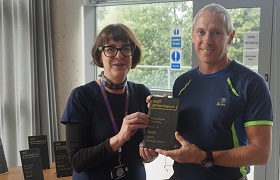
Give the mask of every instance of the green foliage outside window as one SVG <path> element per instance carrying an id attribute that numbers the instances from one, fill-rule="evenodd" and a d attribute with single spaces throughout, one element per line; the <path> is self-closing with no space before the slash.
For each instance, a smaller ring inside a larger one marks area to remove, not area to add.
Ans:
<path id="1" fill-rule="evenodd" d="M 238 9 L 230 9 L 229 11 L 232 17 L 233 22 L 236 33 L 235 37 L 232 43 L 229 47 L 229 57 L 241 63 L 243 62 L 243 52 L 244 36 L 244 32 L 257 31 L 259 31 L 260 13 L 260 8 L 240 8 Z"/>
<path id="2" fill-rule="evenodd" d="M 193 13 L 192 2 L 173 2 L 169 3 L 144 4 L 132 5 L 97 7 L 97 30 L 98 32 L 109 23 L 124 23 L 134 31 L 142 45 L 143 51 L 141 63 L 133 70 L 129 73 L 128 80 L 144 84 L 152 89 L 171 89 L 174 82 L 177 77 L 191 68 L 192 46 L 192 25 Z M 249 31 L 259 31 L 259 26 L 260 8 L 243 8 L 241 9 L 230 9 L 234 23 L 234 26 L 236 30 L 236 36 L 232 44 L 229 48 L 229 56 L 242 64 L 243 58 L 243 33 Z M 183 29 L 182 54 L 183 52 L 182 64 L 183 68 L 180 70 L 170 70 L 170 32 L 174 27 Z"/>

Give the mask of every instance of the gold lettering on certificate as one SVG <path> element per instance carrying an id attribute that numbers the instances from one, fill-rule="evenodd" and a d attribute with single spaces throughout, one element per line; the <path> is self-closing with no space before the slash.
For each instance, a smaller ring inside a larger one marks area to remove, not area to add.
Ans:
<path id="1" fill-rule="evenodd" d="M 156 141 L 157 140 L 146 139 L 146 142 L 150 142 L 155 143 Z"/>
<path id="2" fill-rule="evenodd" d="M 178 105 L 174 106 L 176 105 L 171 105 L 161 104 L 161 100 L 152 100 L 153 104 L 152 103 L 151 109 L 161 109 L 166 110 L 177 111 Z"/>
<path id="3" fill-rule="evenodd" d="M 154 131 L 148 130 L 147 133 L 150 134 L 156 134 L 156 131 Z"/>
<path id="4" fill-rule="evenodd" d="M 161 100 L 152 100 L 152 102 L 156 104 L 160 104 L 161 102 Z"/>
<path id="5" fill-rule="evenodd" d="M 147 138 L 152 139 L 154 139 L 154 136 L 149 136 L 148 134 Z"/>
<path id="6" fill-rule="evenodd" d="M 159 129 L 159 126 L 153 125 L 149 125 L 149 128 L 154 129 Z"/>

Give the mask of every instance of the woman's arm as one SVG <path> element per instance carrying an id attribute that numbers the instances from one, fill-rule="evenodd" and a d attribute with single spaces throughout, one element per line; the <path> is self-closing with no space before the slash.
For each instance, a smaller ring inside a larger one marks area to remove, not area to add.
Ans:
<path id="1" fill-rule="evenodd" d="M 116 155 L 116 153 L 112 152 L 110 148 L 109 147 L 109 138 L 103 142 L 95 146 L 92 146 L 91 141 L 91 133 L 90 126 L 86 124 L 74 123 L 66 123 L 66 137 L 68 156 L 71 164 L 73 168 L 76 172 L 80 172 L 88 169 L 93 168 L 99 165 L 110 158 Z"/>

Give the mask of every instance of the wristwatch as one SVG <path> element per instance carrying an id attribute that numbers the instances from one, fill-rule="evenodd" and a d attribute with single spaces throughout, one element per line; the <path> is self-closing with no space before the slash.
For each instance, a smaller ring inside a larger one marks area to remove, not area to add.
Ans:
<path id="1" fill-rule="evenodd" d="M 201 166 L 203 166 L 205 168 L 212 168 L 210 167 L 214 166 L 214 160 L 212 151 L 206 151 L 206 158 L 202 161 Z"/>

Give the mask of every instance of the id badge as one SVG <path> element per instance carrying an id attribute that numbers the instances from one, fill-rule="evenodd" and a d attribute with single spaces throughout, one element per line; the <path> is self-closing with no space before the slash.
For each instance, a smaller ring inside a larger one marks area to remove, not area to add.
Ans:
<path id="1" fill-rule="evenodd" d="M 121 164 L 117 166 L 112 169 L 111 170 L 111 179 L 116 180 L 120 179 L 126 176 L 127 171 L 128 173 L 128 168 L 123 164 Z"/>

